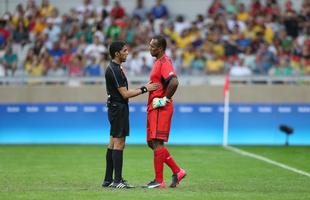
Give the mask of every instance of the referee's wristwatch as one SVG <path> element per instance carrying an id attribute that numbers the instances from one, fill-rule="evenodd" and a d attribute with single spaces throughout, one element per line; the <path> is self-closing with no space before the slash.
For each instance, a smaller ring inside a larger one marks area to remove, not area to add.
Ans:
<path id="1" fill-rule="evenodd" d="M 142 86 L 141 88 L 140 86 L 141 94 L 147 93 L 145 92 L 148 92 L 148 89 L 144 86 Z"/>

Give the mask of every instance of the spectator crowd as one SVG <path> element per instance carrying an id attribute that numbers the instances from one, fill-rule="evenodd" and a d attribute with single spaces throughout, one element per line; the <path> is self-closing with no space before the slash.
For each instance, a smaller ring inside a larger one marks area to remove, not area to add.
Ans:
<path id="1" fill-rule="evenodd" d="M 229 0 L 224 3 L 220 0 L 213 0 L 205 13 L 197 13 L 196 19 L 190 20 L 180 13 L 173 17 L 164 2 L 160 0 L 154 0 L 153 6 L 149 8 L 145 6 L 143 0 L 137 0 L 135 8 L 130 14 L 122 5 L 120 1 L 101 0 L 101 5 L 96 5 L 90 0 L 83 0 L 82 4 L 72 8 L 66 13 L 60 14 L 57 5 L 53 5 L 47 0 L 42 0 L 40 5 L 33 0 L 28 0 L 23 4 L 18 4 L 13 12 L 7 12 L 0 18 L 0 77 L 35 76 L 61 77 L 66 76 L 76 77 L 91 76 L 102 76 L 109 62 L 108 45 L 115 40 L 124 40 L 129 44 L 130 54 L 124 66 L 128 74 L 135 76 L 140 75 L 147 75 L 151 70 L 153 60 L 148 51 L 148 45 L 152 36 L 159 34 L 165 35 L 168 40 L 168 46 L 167 53 L 171 58 L 177 72 L 182 75 L 215 75 L 229 73 L 233 76 L 268 75 L 273 76 L 301 76 L 310 74 L 310 0 L 303 0 L 299 10 L 294 9 L 292 0 L 286 0 L 283 6 L 280 6 L 277 0 L 252 0 L 245 4 L 236 0 Z"/>

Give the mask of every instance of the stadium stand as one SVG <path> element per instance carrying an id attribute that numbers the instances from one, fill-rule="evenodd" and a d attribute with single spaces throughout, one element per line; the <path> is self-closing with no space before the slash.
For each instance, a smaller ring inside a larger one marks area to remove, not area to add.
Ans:
<path id="1" fill-rule="evenodd" d="M 104 0 L 100 1 L 84 0 L 79 4 L 70 4 L 71 8 L 67 10 L 60 9 L 60 4 L 52 4 L 53 1 L 45 0 L 40 1 L 28 0 L 15 5 L 15 10 L 4 12 L 0 21 L 0 71 L 1 83 L 24 82 L 19 80 L 36 77 L 44 82 L 59 82 L 66 77 L 99 77 L 98 82 L 104 73 L 109 58 L 107 52 L 108 44 L 114 40 L 126 40 L 130 46 L 132 52 L 125 65 L 128 74 L 134 77 L 148 75 L 153 61 L 148 52 L 148 42 L 153 34 L 162 34 L 169 38 L 169 43 L 167 53 L 171 57 L 175 67 L 180 75 L 200 76 L 202 80 L 207 77 L 229 73 L 234 77 L 252 77 L 251 82 L 257 77 L 264 76 L 265 83 L 274 77 L 281 77 L 281 81 L 270 81 L 283 83 L 282 77 L 303 77 L 310 74 L 310 4 L 309 0 L 299 1 L 300 5 L 297 10 L 290 0 L 285 1 L 269 0 L 263 1 L 257 0 L 248 2 L 233 0 L 225 1 L 217 0 L 209 1 L 204 13 L 195 13 L 195 17 L 191 19 L 182 13 L 170 12 L 171 7 L 167 6 L 168 1 L 154 0 L 151 5 L 146 6 L 143 0 L 131 1 L 135 6 L 129 12 L 122 1 L 114 1 Z M 242 78 L 242 82 L 248 83 L 247 79 Z"/>

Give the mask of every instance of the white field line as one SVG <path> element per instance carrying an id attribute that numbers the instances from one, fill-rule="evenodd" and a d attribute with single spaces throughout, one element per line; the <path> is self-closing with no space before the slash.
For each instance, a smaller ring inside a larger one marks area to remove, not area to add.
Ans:
<path id="1" fill-rule="evenodd" d="M 225 149 L 229 150 L 242 155 L 244 156 L 248 156 L 256 159 L 259 160 L 266 162 L 270 164 L 272 164 L 287 170 L 292 171 L 299 174 L 309 177 L 310 177 L 310 173 L 308 173 L 304 171 L 294 168 L 289 166 L 272 160 L 249 152 L 247 152 L 237 148 L 229 146 L 224 146 Z"/>

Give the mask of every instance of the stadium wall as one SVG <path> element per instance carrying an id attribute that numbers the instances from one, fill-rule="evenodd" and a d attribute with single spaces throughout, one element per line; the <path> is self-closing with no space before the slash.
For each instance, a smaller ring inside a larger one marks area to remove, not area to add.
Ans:
<path id="1" fill-rule="evenodd" d="M 51 86 L 2 86 L 0 88 L 0 144 L 101 144 L 108 143 L 109 127 L 105 102 L 106 98 L 104 86 L 92 85 L 76 87 L 49 85 Z M 309 86 L 281 85 L 264 86 L 232 85 L 231 90 L 230 118 L 228 144 L 263 145 L 284 145 L 286 136 L 279 130 L 279 126 L 283 124 L 293 127 L 295 131 L 290 138 L 290 145 L 310 145 L 310 92 Z M 223 120 L 223 86 L 180 86 L 175 97 L 175 108 L 170 139 L 170 144 L 207 144 L 218 145 L 222 144 Z M 145 144 L 146 105 L 145 107 L 146 95 L 132 99 L 130 106 L 130 116 L 131 134 L 127 141 L 131 144 Z"/>
<path id="2" fill-rule="evenodd" d="M 0 102 L 5 103 L 31 103 L 54 102 L 99 102 L 103 103 L 106 102 L 106 91 L 104 85 L 83 85 L 76 87 L 71 86 L 53 85 L 7 85 L 9 86 L 2 85 L 0 88 Z M 245 85 L 239 84 L 241 85 L 232 85 L 230 89 L 231 93 L 231 102 L 238 103 L 310 103 L 310 87 L 306 85 Z M 175 102 L 208 103 L 219 103 L 223 102 L 223 86 L 189 86 L 181 85 L 178 89 L 175 95 Z M 146 96 L 142 95 L 129 100 L 132 102 L 146 102 Z M 131 88 L 140 87 L 137 85 L 130 85 Z"/>

